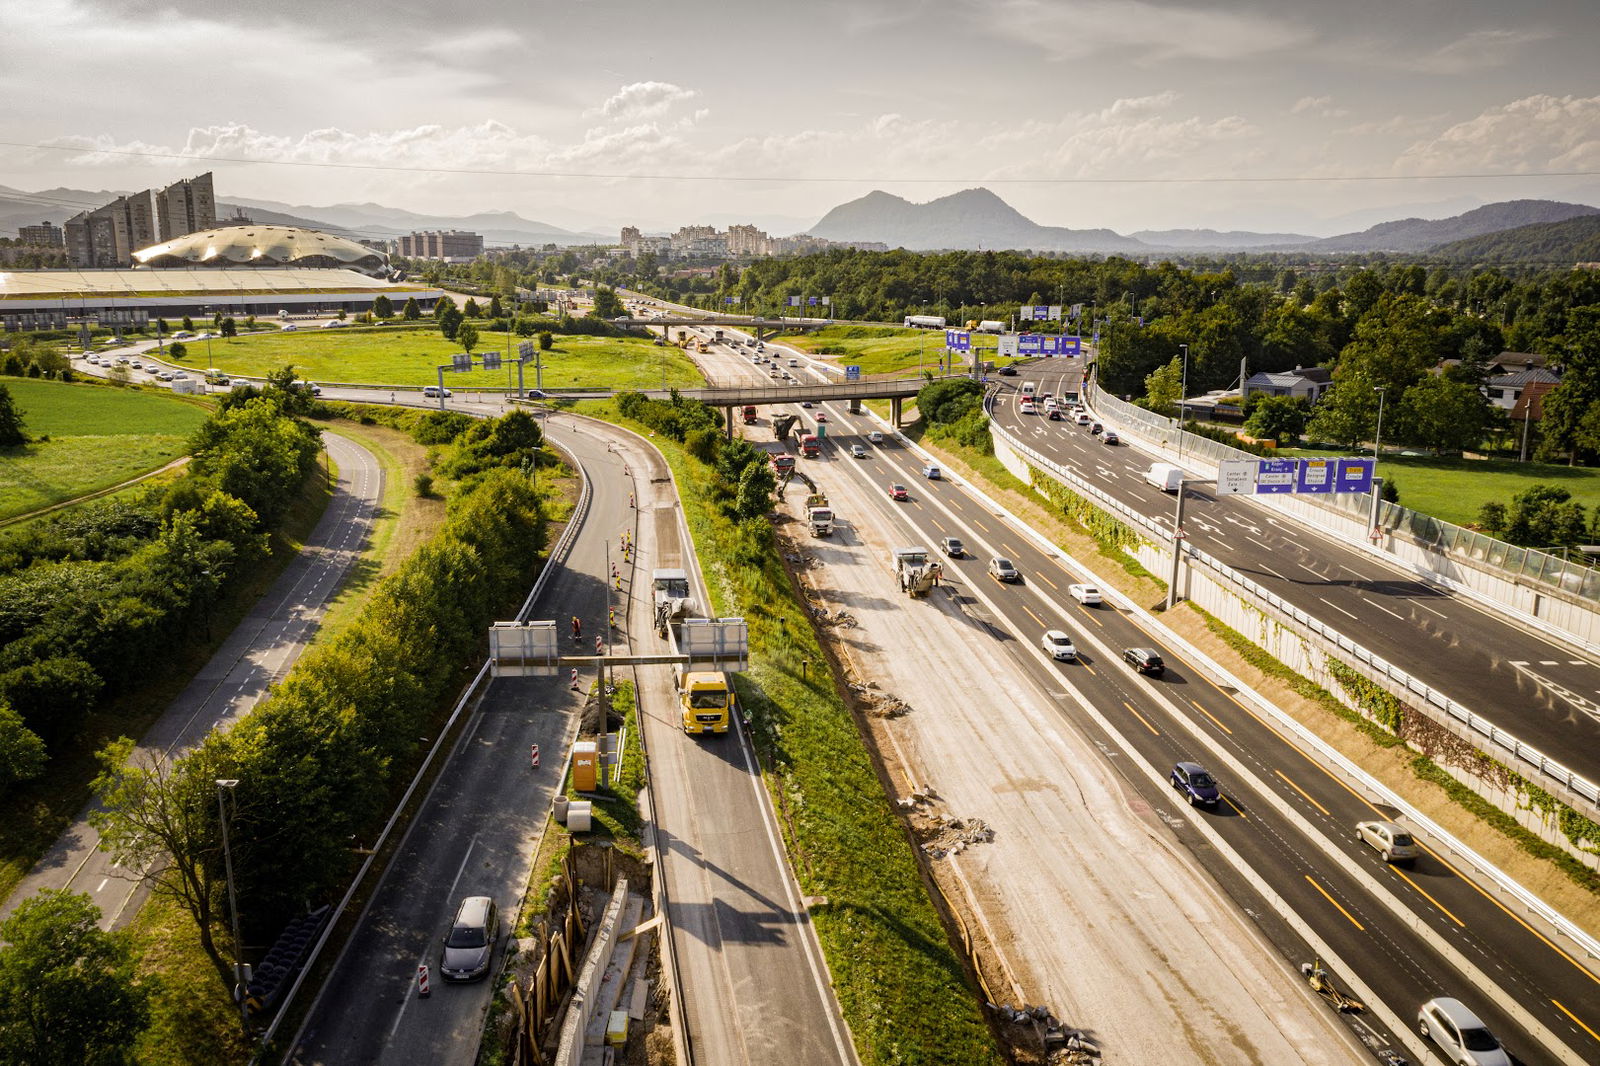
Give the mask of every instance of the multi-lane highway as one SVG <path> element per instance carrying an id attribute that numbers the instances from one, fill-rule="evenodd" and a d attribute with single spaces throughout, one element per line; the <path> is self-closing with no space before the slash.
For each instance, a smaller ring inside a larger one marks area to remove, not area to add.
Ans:
<path id="1" fill-rule="evenodd" d="M 1593 781 L 1600 781 L 1600 664 L 1517 623 L 1425 583 L 1363 551 L 1338 543 L 1273 512 L 1271 504 L 1216 495 L 1200 487 L 1189 489 L 1184 528 L 1191 543 L 1517 737 Z M 1040 363 L 1001 387 L 993 409 L 998 423 L 1023 442 L 1137 511 L 1169 523 L 1173 498 L 1141 479 L 1152 458 L 1132 447 L 1108 447 L 1082 427 L 1020 412 L 1019 382 L 1035 380 L 1041 393 L 1078 392 L 1083 365 L 1075 359 Z"/>
<path id="2" fill-rule="evenodd" d="M 1386 866 L 1372 850 L 1352 839 L 1355 822 L 1392 813 L 1323 763 L 1254 703 L 1220 687 L 1168 644 L 1157 623 L 1127 605 L 1085 609 L 1072 604 L 1064 589 L 1081 576 L 1054 553 L 957 484 L 921 479 L 919 458 L 904 448 L 874 449 L 868 460 L 851 460 L 846 449 L 882 425 L 837 405 L 822 405 L 830 420 L 825 457 L 810 468 L 876 486 L 895 480 L 912 487 L 911 500 L 893 505 L 908 541 L 934 546 L 942 536 L 960 536 L 979 559 L 951 563 L 958 582 L 952 595 L 981 603 L 1010 641 L 1018 674 L 1077 694 L 1060 708 L 1063 718 L 1132 758 L 1119 764 L 1153 804 L 1172 805 L 1164 775 L 1179 758 L 1197 759 L 1221 777 L 1225 798 L 1218 811 L 1176 821 L 1170 830 L 1223 883 L 1290 959 L 1304 950 L 1248 881 L 1259 878 L 1351 972 L 1399 1024 L 1410 1027 L 1419 1004 L 1435 994 L 1462 997 L 1504 1037 L 1523 1063 L 1600 1060 L 1600 978 L 1549 931 L 1506 909 L 1424 839 L 1425 853 L 1412 869 Z M 1167 654 L 1168 674 L 1158 681 L 1134 675 L 1118 659 L 1123 647 L 1152 644 Z M 1064 628 L 1080 643 L 1081 661 L 1057 666 L 1032 650 L 1046 628 Z M 1010 557 L 1025 574 L 1018 586 L 987 585 L 980 568 L 990 554 Z M 1089 455 L 1109 454 L 1127 465 L 1126 450 L 1093 443 Z M 1046 431 L 1083 440 L 1087 433 L 1049 422 Z M 1221 860 L 1226 851 L 1238 856 L 1237 865 Z"/>

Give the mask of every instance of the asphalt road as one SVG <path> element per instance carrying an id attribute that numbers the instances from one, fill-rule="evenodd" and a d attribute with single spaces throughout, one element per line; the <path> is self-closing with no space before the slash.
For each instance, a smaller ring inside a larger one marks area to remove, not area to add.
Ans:
<path id="1" fill-rule="evenodd" d="M 283 677 L 311 640 L 331 598 L 363 551 L 383 486 L 382 469 L 371 453 L 343 437 L 326 432 L 322 440 L 340 471 L 331 500 L 303 549 L 139 743 L 135 758 L 173 758 L 199 743 L 211 730 L 228 728 L 255 706 L 272 684 Z M 7 914 L 22 900 L 44 888 L 88 892 L 103 911 L 102 926 L 114 928 L 135 914 L 145 892 L 132 871 L 123 870 L 98 848 L 99 836 L 86 819 L 96 805 L 86 807 L 16 888 L 0 913 Z"/>
<path id="2" fill-rule="evenodd" d="M 1414 1022 L 1417 1004 L 1434 995 L 1456 995 L 1478 1011 L 1524 1063 L 1598 1061 L 1600 1052 L 1600 979 L 1548 931 L 1536 928 L 1462 873 L 1449 854 L 1432 845 L 1412 869 L 1387 866 L 1352 834 L 1355 821 L 1393 816 L 1315 759 L 1279 726 L 1161 646 L 1136 613 L 1114 607 L 1080 608 L 1066 596 L 1066 586 L 1083 576 L 954 484 L 921 479 L 921 461 L 903 448 L 871 449 L 866 460 L 849 459 L 848 446 L 880 426 L 865 416 L 850 416 L 843 405 L 823 405 L 830 421 L 824 456 L 803 468 L 868 481 L 907 530 L 908 540 L 933 547 L 943 535 L 960 536 L 979 558 L 951 563 L 951 598 L 1010 645 L 1020 676 L 1060 692 L 1062 717 L 1090 733 L 1200 861 L 1293 963 L 1307 948 L 1218 853 L 1219 838 L 1353 971 L 1336 977 L 1358 977 L 1388 1009 L 1393 1026 L 1353 1020 L 1356 1035 L 1378 1049 Z M 1224 801 L 1216 811 L 1184 812 L 1165 781 L 1172 764 L 1182 757 L 1206 763 L 1223 781 Z M 1167 656 L 1168 674 L 1157 682 L 1134 674 L 1120 662 L 1121 648 L 1154 645 Z M 1035 649 L 1047 627 L 1070 632 L 1082 652 L 1078 663 L 1056 664 Z M 1020 585 L 1002 586 L 984 575 L 988 555 L 1010 556 L 1025 576 Z M 912 487 L 911 501 L 891 504 L 885 488 L 892 479 Z M 1127 454 L 1095 443 L 1102 453 Z"/>

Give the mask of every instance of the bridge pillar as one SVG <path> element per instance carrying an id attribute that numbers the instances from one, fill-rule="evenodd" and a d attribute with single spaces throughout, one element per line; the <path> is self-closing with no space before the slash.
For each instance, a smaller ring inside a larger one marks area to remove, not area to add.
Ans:
<path id="1" fill-rule="evenodd" d="M 891 425 L 895 428 L 900 428 L 902 421 L 902 413 L 903 399 L 899 397 L 891 397 Z"/>
<path id="2" fill-rule="evenodd" d="M 736 414 L 736 408 L 732 406 L 725 407 L 726 425 L 725 429 L 727 438 L 731 440 L 734 436 L 734 429 Z"/>

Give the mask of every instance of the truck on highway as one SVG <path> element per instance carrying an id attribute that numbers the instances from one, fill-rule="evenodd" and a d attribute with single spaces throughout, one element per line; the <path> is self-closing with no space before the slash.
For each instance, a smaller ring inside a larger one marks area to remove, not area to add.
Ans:
<path id="1" fill-rule="evenodd" d="M 696 349 L 698 353 L 703 354 L 708 353 L 709 347 L 703 338 L 696 341 Z"/>
<path id="2" fill-rule="evenodd" d="M 808 458 L 815 458 L 819 457 L 821 449 L 821 443 L 820 438 L 814 435 L 807 435 L 801 438 L 800 446 L 802 454 Z"/>
<path id="3" fill-rule="evenodd" d="M 946 327 L 946 319 L 942 316 L 918 315 L 909 315 L 904 317 L 904 327 L 911 328 L 941 329 Z"/>
<path id="4" fill-rule="evenodd" d="M 777 453 L 770 458 L 776 475 L 781 476 L 787 474 L 793 474 L 795 467 L 795 456 L 785 453 Z"/>
<path id="5" fill-rule="evenodd" d="M 678 682 L 683 728 L 686 734 L 724 734 L 728 732 L 735 697 L 726 673 L 719 671 L 688 671 L 679 673 Z"/>
<path id="6" fill-rule="evenodd" d="M 806 511 L 808 527 L 813 536 L 830 536 L 833 529 L 834 515 L 826 495 L 821 493 L 809 494 L 806 500 Z"/>
<path id="7" fill-rule="evenodd" d="M 720 328 L 715 328 L 713 335 L 715 342 L 720 342 L 724 340 L 724 331 Z"/>
<path id="8" fill-rule="evenodd" d="M 996 320 L 983 320 L 978 322 L 974 328 L 975 332 L 991 334 L 1000 334 L 1004 332 L 1005 326 L 1003 322 Z"/>
<path id="9" fill-rule="evenodd" d="M 912 598 L 922 596 L 931 589 L 940 571 L 939 564 L 931 561 L 927 549 L 918 547 L 891 548 L 890 559 L 900 589 Z"/>
<path id="10" fill-rule="evenodd" d="M 741 410 L 741 415 L 743 424 L 752 425 L 756 423 L 757 419 L 757 408 L 753 405 L 744 405 Z"/>

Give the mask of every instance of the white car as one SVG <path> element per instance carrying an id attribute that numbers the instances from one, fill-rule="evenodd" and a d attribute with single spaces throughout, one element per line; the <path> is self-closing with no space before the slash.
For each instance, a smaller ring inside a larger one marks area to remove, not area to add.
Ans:
<path id="1" fill-rule="evenodd" d="M 280 331 L 285 332 L 298 330 L 297 324 L 292 323 L 285 323 L 280 326 Z"/>
<path id="2" fill-rule="evenodd" d="M 1020 413 L 1030 415 L 1037 413 L 1037 409 L 1032 400 L 1023 400 L 1020 405 Z"/>
<path id="3" fill-rule="evenodd" d="M 1059 630 L 1049 630 L 1041 637 L 1041 645 L 1044 651 L 1057 661 L 1070 661 L 1076 659 L 1076 649 L 1067 633 Z"/>
<path id="4" fill-rule="evenodd" d="M 423 396 L 427 398 L 440 398 L 441 394 L 441 390 L 439 386 L 433 385 L 423 387 Z M 444 388 L 441 395 L 445 398 L 450 398 L 453 394 L 448 388 Z"/>
<path id="5" fill-rule="evenodd" d="M 868 434 L 868 442 L 875 444 L 882 444 L 884 440 L 884 437 L 882 433 L 878 431 L 873 431 Z"/>
<path id="6" fill-rule="evenodd" d="M 1387 821 L 1365 821 L 1356 824 L 1356 838 L 1377 850 L 1385 863 L 1410 863 L 1418 857 L 1418 849 L 1410 833 L 1398 824 Z"/>
<path id="7" fill-rule="evenodd" d="M 1083 605 L 1098 605 L 1102 603 L 1102 595 L 1096 586 L 1085 584 L 1069 584 L 1068 592 L 1072 599 Z"/>
<path id="8" fill-rule="evenodd" d="M 1423 1004 L 1418 1014 L 1418 1028 L 1422 1036 L 1433 1041 L 1452 1063 L 1462 1066 L 1510 1066 L 1511 1059 L 1498 1040 L 1478 1017 L 1458 999 L 1437 996 Z"/>
<path id="9" fill-rule="evenodd" d="M 862 444 L 852 444 L 850 449 L 852 457 L 859 459 L 867 456 L 867 450 Z"/>
<path id="10" fill-rule="evenodd" d="M 1092 420 L 1086 411 L 1079 409 L 1072 419 L 1076 425 L 1083 426 L 1090 425 Z"/>
<path id="11" fill-rule="evenodd" d="M 321 328 L 327 329 L 332 328 L 341 328 L 347 325 L 345 321 L 334 319 L 336 320 L 330 320 L 322 324 Z"/>

